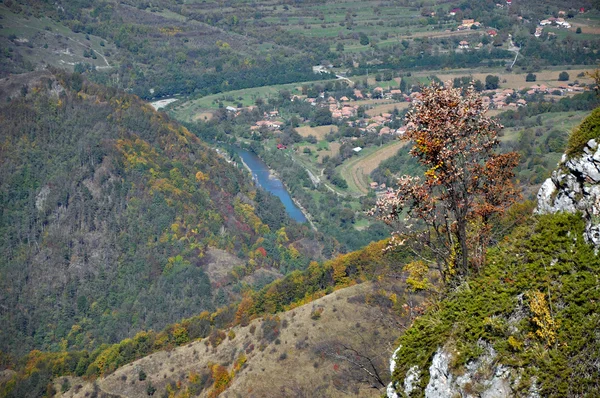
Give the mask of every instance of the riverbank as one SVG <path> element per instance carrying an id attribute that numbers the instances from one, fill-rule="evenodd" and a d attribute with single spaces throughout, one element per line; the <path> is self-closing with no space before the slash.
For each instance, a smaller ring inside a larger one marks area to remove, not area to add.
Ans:
<path id="1" fill-rule="evenodd" d="M 317 228 L 314 223 L 310 214 L 297 199 L 291 196 L 289 187 L 283 181 L 276 171 L 269 168 L 257 155 L 252 153 L 245 149 L 237 147 L 233 147 L 237 154 L 238 154 L 243 165 L 250 173 L 254 181 L 265 190 L 278 197 L 284 205 L 289 216 L 299 222 L 307 222 L 316 232 Z M 300 214 L 302 217 L 298 217 Z"/>

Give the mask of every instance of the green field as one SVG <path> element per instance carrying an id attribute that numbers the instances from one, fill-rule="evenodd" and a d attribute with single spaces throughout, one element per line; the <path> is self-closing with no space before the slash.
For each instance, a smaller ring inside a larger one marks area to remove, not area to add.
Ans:
<path id="1" fill-rule="evenodd" d="M 287 90 L 293 95 L 301 95 L 301 85 L 317 83 L 323 84 L 329 80 L 320 80 L 299 83 L 294 83 L 251 88 L 210 95 L 194 99 L 186 100 L 171 105 L 169 109 L 172 116 L 179 120 L 190 122 L 189 121 L 197 120 L 198 115 L 218 109 L 220 101 L 224 107 L 230 106 L 237 107 L 237 103 L 241 103 L 243 107 L 254 105 L 256 100 L 260 98 L 267 100 L 271 97 L 277 96 L 280 90 Z"/>

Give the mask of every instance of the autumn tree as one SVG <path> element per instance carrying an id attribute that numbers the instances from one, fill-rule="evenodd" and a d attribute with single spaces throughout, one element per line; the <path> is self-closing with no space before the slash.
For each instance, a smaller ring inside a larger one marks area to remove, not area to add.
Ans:
<path id="1" fill-rule="evenodd" d="M 413 141 L 411 153 L 426 169 L 423 177 L 402 176 L 398 181 L 398 188 L 380 199 L 370 213 L 397 228 L 392 234 L 390 247 L 414 241 L 423 246 L 415 247 L 415 254 L 439 270 L 444 282 L 457 281 L 483 265 L 486 247 L 490 239 L 491 225 L 494 216 L 504 211 L 519 195 L 511 180 L 514 176 L 513 169 L 518 163 L 518 156 L 515 152 L 500 154 L 495 151 L 498 145 L 497 134 L 502 125 L 485 116 L 486 107 L 472 85 L 464 90 L 435 83 L 428 87 L 423 87 L 420 98 L 406 116 L 407 130 L 403 138 Z M 414 232 L 412 227 L 415 222 L 423 227 Z"/>

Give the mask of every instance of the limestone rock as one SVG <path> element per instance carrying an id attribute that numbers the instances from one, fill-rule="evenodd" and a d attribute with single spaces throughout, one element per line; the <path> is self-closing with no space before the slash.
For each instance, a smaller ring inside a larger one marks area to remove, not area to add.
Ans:
<path id="1" fill-rule="evenodd" d="M 562 211 L 573 213 L 580 211 L 583 215 L 586 221 L 585 239 L 600 249 L 600 147 L 595 139 L 591 139 L 587 143 L 581 155 L 577 157 L 569 159 L 564 154 L 558 168 L 553 172 L 551 177 L 544 182 L 537 194 L 538 203 L 535 213 L 544 214 Z"/>

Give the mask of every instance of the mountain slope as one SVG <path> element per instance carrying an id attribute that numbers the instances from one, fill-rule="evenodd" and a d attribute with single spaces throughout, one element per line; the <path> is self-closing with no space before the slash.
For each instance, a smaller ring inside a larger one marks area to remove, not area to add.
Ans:
<path id="1" fill-rule="evenodd" d="M 0 349 L 22 355 L 33 347 L 43 349 L 92 348 L 103 342 L 116 342 L 141 329 L 158 328 L 187 316 L 225 304 L 229 299 L 221 293 L 217 300 L 205 270 L 211 258 L 210 246 L 244 256 L 256 247 L 257 238 L 287 225 L 286 217 L 264 225 L 254 210 L 266 204 L 253 201 L 257 193 L 241 171 L 230 165 L 187 130 L 132 96 L 84 82 L 78 74 L 36 72 L 28 90 L 0 108 L 0 207 L 0 296 L 1 318 Z M 306 227 L 287 229 L 300 239 Z M 278 245 L 283 252 L 294 242 Z M 261 200 L 270 201 L 264 194 Z M 10 78 L 2 83 L 10 85 Z"/>

